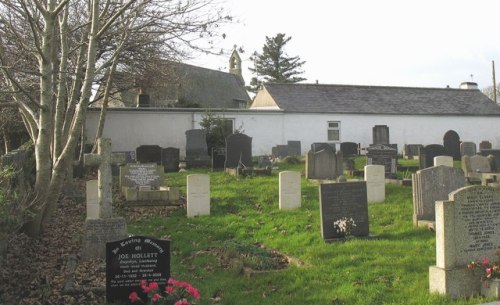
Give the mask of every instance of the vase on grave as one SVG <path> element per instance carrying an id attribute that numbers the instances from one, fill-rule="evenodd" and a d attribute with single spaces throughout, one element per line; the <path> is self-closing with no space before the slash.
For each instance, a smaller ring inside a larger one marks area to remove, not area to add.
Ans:
<path id="1" fill-rule="evenodd" d="M 500 279 L 496 278 L 492 278 L 494 279 L 489 279 L 482 283 L 481 288 L 481 294 L 484 296 L 489 298 L 492 297 L 496 298 L 498 301 L 500 298 Z"/>

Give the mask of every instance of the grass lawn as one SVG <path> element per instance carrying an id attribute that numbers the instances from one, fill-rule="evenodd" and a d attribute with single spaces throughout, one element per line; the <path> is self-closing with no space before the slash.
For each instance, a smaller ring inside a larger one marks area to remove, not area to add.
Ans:
<path id="1" fill-rule="evenodd" d="M 416 229 L 412 223 L 412 191 L 410 187 L 386 184 L 386 202 L 369 205 L 370 234 L 377 236 L 372 239 L 351 239 L 345 242 L 325 243 L 321 238 L 318 187 L 316 183 L 302 179 L 302 207 L 296 210 L 282 211 L 278 210 L 278 172 L 282 170 L 304 171 L 304 165 L 283 165 L 269 177 L 258 177 L 236 178 L 220 172 L 210 172 L 206 170 L 193 170 L 188 173 L 209 173 L 211 181 L 211 215 L 187 219 L 185 209 L 180 209 L 167 217 L 152 217 L 140 220 L 127 219 L 130 234 L 171 238 L 171 271 L 174 278 L 187 281 L 200 290 L 202 297 L 198 304 L 254 305 L 259 304 L 320 304 L 328 305 L 351 304 L 412 304 L 416 305 L 433 304 L 478 304 L 486 301 L 480 298 L 453 300 L 429 293 L 428 267 L 435 264 L 435 234 L 427 229 Z M 214 249 L 238 248 L 256 249 L 254 244 L 259 244 L 291 257 L 295 263 L 283 270 L 247 276 L 241 271 L 243 266 L 257 267 L 259 263 L 249 254 L 246 260 L 237 255 L 239 250 L 227 250 L 223 258 Z M 181 194 L 185 194 L 186 173 L 168 173 L 166 177 L 167 185 L 181 187 Z"/>

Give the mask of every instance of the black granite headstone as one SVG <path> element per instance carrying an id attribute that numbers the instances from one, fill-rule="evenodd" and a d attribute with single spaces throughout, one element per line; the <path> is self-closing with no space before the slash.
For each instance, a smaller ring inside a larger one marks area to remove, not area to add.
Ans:
<path id="1" fill-rule="evenodd" d="M 167 147 L 169 148 L 163 148 L 161 151 L 161 156 L 162 162 L 164 169 L 165 172 L 175 172 L 179 171 L 180 151 L 180 149 L 172 147 Z"/>
<path id="2" fill-rule="evenodd" d="M 432 167 L 434 164 L 434 157 L 446 155 L 445 151 L 444 146 L 437 144 L 432 144 L 421 147 L 419 150 L 419 169 L 423 169 L 425 168 Z"/>
<path id="3" fill-rule="evenodd" d="M 461 160 L 460 145 L 460 139 L 459 134 L 452 130 L 448 130 L 445 134 L 443 138 L 443 144 L 445 151 L 445 155 L 453 157 L 454 160 Z"/>
<path id="4" fill-rule="evenodd" d="M 395 179 L 397 176 L 397 150 L 391 145 L 386 145 L 378 144 L 376 145 L 372 145 L 367 148 L 367 154 L 366 152 L 367 160 L 367 165 L 383 165 L 385 168 L 385 178 Z"/>
<path id="5" fill-rule="evenodd" d="M 333 142 L 332 144 L 328 143 L 324 143 L 318 142 L 320 143 L 312 143 L 311 146 L 311 151 L 314 153 L 318 152 L 325 149 L 330 149 L 334 151 L 332 152 L 336 152 L 336 146 Z"/>
<path id="6" fill-rule="evenodd" d="M 492 143 L 486 140 L 484 140 L 480 142 L 479 146 L 479 150 L 490 149 L 492 149 Z"/>
<path id="7" fill-rule="evenodd" d="M 348 182 L 325 184 L 320 184 L 319 188 L 320 202 L 321 234 L 324 240 L 327 240 L 345 237 L 335 230 L 334 222 L 345 218 L 353 220 L 355 225 L 352 229 L 351 235 L 356 236 L 369 236 L 369 226 L 368 211 L 366 182 Z"/>
<path id="8" fill-rule="evenodd" d="M 479 153 L 483 156 L 493 155 L 495 157 L 494 161 L 495 168 L 492 168 L 492 171 L 497 172 L 500 170 L 500 149 L 482 149 Z"/>
<path id="9" fill-rule="evenodd" d="M 302 155 L 301 150 L 301 142 L 299 141 L 287 141 L 287 142 L 289 149 L 290 156 L 298 156 Z"/>
<path id="10" fill-rule="evenodd" d="M 222 170 L 224 169 L 224 165 L 226 158 L 226 150 L 223 146 L 218 148 L 214 147 L 212 149 L 212 170 Z"/>
<path id="11" fill-rule="evenodd" d="M 157 282 L 162 292 L 170 276 L 170 240 L 161 240 L 140 236 L 134 236 L 122 240 L 106 243 L 106 298 L 108 302 L 113 302 L 117 301 L 128 302 L 128 298 L 131 292 L 135 291 L 145 300 L 143 293 L 140 287 L 140 281 L 145 279 L 148 283 Z"/>
<path id="12" fill-rule="evenodd" d="M 159 165 L 161 164 L 162 156 L 161 147 L 157 145 L 142 145 L 136 148 L 136 156 L 137 162 L 142 163 L 155 163 Z"/>
<path id="13" fill-rule="evenodd" d="M 239 133 L 230 135 L 226 139 L 226 153 L 225 168 L 251 167 L 252 167 L 252 138 L 244 134 Z"/>
<path id="14" fill-rule="evenodd" d="M 389 127 L 386 125 L 376 125 L 372 128 L 373 136 L 373 144 L 388 144 L 390 143 L 389 138 Z"/>
<path id="15" fill-rule="evenodd" d="M 350 142 L 344 142 L 340 143 L 340 149 L 342 152 L 344 157 L 348 157 L 355 156 L 359 154 L 358 151 L 359 147 L 358 143 Z"/>
<path id="16" fill-rule="evenodd" d="M 277 151 L 273 152 L 275 157 L 280 157 L 278 158 L 282 159 L 288 156 L 291 156 L 290 152 L 289 147 L 288 145 L 278 145 L 276 146 L 276 150 Z"/>

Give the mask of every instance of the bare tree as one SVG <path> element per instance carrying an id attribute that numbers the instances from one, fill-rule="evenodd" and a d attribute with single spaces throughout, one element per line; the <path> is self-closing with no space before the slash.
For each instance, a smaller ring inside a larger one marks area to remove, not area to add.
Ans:
<path id="1" fill-rule="evenodd" d="M 40 234 L 45 224 L 49 222 L 56 207 L 61 188 L 69 168 L 84 125 L 86 112 L 95 85 L 101 82 L 110 87 L 113 73 L 118 70 L 136 70 L 152 59 L 163 58 L 180 58 L 193 49 L 210 51 L 210 39 L 216 26 L 228 19 L 207 0 L 51 0 L 3 0 L 0 4 L 0 68 L 3 86 L 0 91 L 8 93 L 20 112 L 24 123 L 35 145 L 36 179 L 33 198 L 30 210 L 34 216 L 26 223 L 25 231 L 33 236 Z M 12 102 L 0 101 L 0 105 L 12 105 Z"/>

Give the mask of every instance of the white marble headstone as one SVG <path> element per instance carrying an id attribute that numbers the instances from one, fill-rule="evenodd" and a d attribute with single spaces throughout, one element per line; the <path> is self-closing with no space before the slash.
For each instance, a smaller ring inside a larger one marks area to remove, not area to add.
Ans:
<path id="1" fill-rule="evenodd" d="M 200 174 L 193 174 L 187 176 L 187 217 L 190 217 L 206 215 L 210 215 L 210 178 L 208 175 Z"/>
<path id="2" fill-rule="evenodd" d="M 279 209 L 293 209 L 300 208 L 301 204 L 301 179 L 300 172 L 290 171 L 284 171 L 279 173 Z"/>

